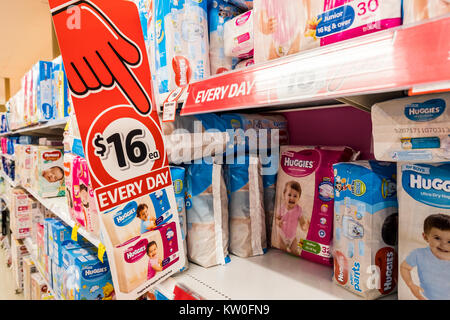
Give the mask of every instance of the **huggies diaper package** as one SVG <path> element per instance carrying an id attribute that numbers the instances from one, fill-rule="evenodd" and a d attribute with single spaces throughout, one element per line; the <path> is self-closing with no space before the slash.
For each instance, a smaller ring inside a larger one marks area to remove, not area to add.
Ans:
<path id="1" fill-rule="evenodd" d="M 374 142 L 374 152 L 377 160 L 390 161 L 419 162 L 440 162 L 450 160 L 450 94 L 446 93 L 442 94 L 437 94 L 404 98 L 375 104 L 372 109 L 373 136 Z"/>
<path id="2" fill-rule="evenodd" d="M 69 264 L 65 262 L 65 266 L 62 271 L 61 288 L 62 286 L 61 295 L 67 300 L 111 300 L 114 296 L 114 289 L 111 276 L 109 264 L 105 254 L 103 263 L 94 255 L 88 252 L 83 252 L 86 254 L 76 253 L 78 250 L 66 250 L 63 259 L 67 261 L 71 255 L 73 261 Z"/>
<path id="3" fill-rule="evenodd" d="M 36 146 L 32 146 L 31 151 L 33 155 L 33 159 L 31 184 L 31 188 L 36 191 L 38 195 L 44 198 L 61 196 L 65 195 L 64 163 L 63 154 L 63 148 Z"/>
<path id="4" fill-rule="evenodd" d="M 209 267 L 227 263 L 231 260 L 228 255 L 229 236 L 228 219 L 228 204 L 226 186 L 222 171 L 222 166 L 215 164 L 194 164 L 187 166 L 186 179 L 187 188 L 186 193 L 187 227 L 187 233 L 188 257 L 190 261 L 204 267 Z"/>
<path id="5" fill-rule="evenodd" d="M 360 161 L 349 163 L 340 163 L 333 165 L 335 178 L 334 227 L 333 249 L 334 265 L 334 282 L 352 292 L 367 299 L 374 299 L 395 292 L 397 288 L 398 263 L 397 258 L 398 210 L 396 176 L 397 167 L 395 163 L 371 161 Z"/>
<path id="6" fill-rule="evenodd" d="M 210 113 L 193 116 L 177 116 L 174 122 L 163 122 L 162 126 L 169 163 L 174 164 L 189 163 L 196 160 L 222 154 L 226 151 L 227 145 L 230 141 L 230 137 L 226 130 L 227 129 L 225 121 L 220 117 L 214 114 Z"/>
<path id="7" fill-rule="evenodd" d="M 167 57 L 166 40 L 167 42 L 165 23 L 165 14 L 169 11 L 169 7 L 170 1 L 164 0 L 155 0 L 155 44 L 155 64 L 157 76 L 157 85 L 159 93 L 165 93 L 169 91 L 169 66 Z"/>
<path id="8" fill-rule="evenodd" d="M 130 292 L 147 280 L 154 279 L 156 282 L 158 278 L 158 273 L 168 268 L 179 260 L 179 252 L 176 226 L 175 221 L 159 227 L 153 231 L 147 232 L 124 243 L 114 248 L 114 254 L 116 258 L 118 278 L 118 285 L 121 292 Z"/>
<path id="9" fill-rule="evenodd" d="M 182 87 L 194 81 L 201 80 L 210 76 L 209 48 L 208 33 L 207 0 L 169 0 L 167 5 L 163 5 L 164 27 L 160 32 L 165 32 L 165 48 L 160 47 L 159 51 L 165 51 L 169 75 L 168 76 L 168 90 L 170 91 L 178 87 Z M 157 17 L 157 35 L 160 27 L 158 22 L 161 17 Z"/>
<path id="10" fill-rule="evenodd" d="M 399 163 L 398 168 L 399 231 L 399 275 L 398 296 L 400 300 L 422 299 L 433 300 L 450 300 L 450 163 L 423 164 Z"/>
<path id="11" fill-rule="evenodd" d="M 152 230 L 168 222 L 173 216 L 171 213 L 170 202 L 167 193 L 165 189 L 161 189 L 148 195 L 140 197 L 123 205 L 114 208 L 106 212 L 102 216 L 103 222 L 110 231 L 110 239 L 113 245 L 116 246 L 144 233 Z"/>
<path id="12" fill-rule="evenodd" d="M 31 115 L 32 119 L 36 118 L 40 121 L 47 121 L 56 118 L 56 110 L 53 103 L 52 82 L 52 74 L 53 62 L 40 61 L 36 64 L 37 72 L 37 87 L 36 85 L 37 95 L 36 99 L 37 105 L 37 115 Z"/>
<path id="13" fill-rule="evenodd" d="M 75 157 L 73 160 L 72 175 L 72 187 L 73 209 L 77 222 L 84 226 L 87 231 L 95 235 L 99 235 L 99 219 L 94 196 L 90 180 L 88 166 L 86 159 L 79 157 Z"/>
<path id="14" fill-rule="evenodd" d="M 212 75 L 230 71 L 235 63 L 233 63 L 233 58 L 225 55 L 225 44 L 224 33 L 225 23 L 231 19 L 239 15 L 241 11 L 233 5 L 229 4 L 223 0 L 213 0 L 208 2 L 209 41 L 210 53 L 210 59 L 211 73 Z"/>
<path id="15" fill-rule="evenodd" d="M 407 0 L 403 2 L 403 23 L 407 24 L 416 22 L 445 15 L 450 13 L 450 1 L 446 0 Z"/>
<path id="16" fill-rule="evenodd" d="M 83 225 L 84 221 L 78 221 L 74 211 L 73 188 L 73 166 L 74 160 L 77 156 L 70 153 L 64 153 L 64 167 L 65 189 L 65 194 L 67 201 L 69 214 L 72 220 L 75 221 L 81 225 Z"/>
<path id="17" fill-rule="evenodd" d="M 255 59 L 257 63 L 274 59 L 309 49 L 330 44 L 401 25 L 402 23 L 401 0 L 367 1 L 357 0 L 353 1 L 339 0 L 301 0 L 295 1 L 273 0 L 255 0 L 254 8 L 256 21 L 255 26 Z"/>
<path id="18" fill-rule="evenodd" d="M 295 146 L 280 146 L 280 168 L 278 172 L 276 192 L 275 213 L 272 228 L 272 246 L 309 260 L 327 265 L 332 265 L 332 258 L 330 248 L 333 229 L 334 197 L 334 177 L 332 165 L 339 162 L 354 161 L 359 154 L 347 147 L 317 147 Z"/>
<path id="19" fill-rule="evenodd" d="M 254 52 L 254 13 L 252 9 L 226 22 L 224 28 L 224 37 L 225 43 L 224 47 L 225 55 L 230 57 L 234 57 L 242 59 L 247 59 L 253 56 Z"/>
<path id="20" fill-rule="evenodd" d="M 29 145 L 23 145 L 17 144 L 15 147 L 16 160 L 15 167 L 15 173 L 16 181 L 24 187 L 29 187 L 31 184 L 31 165 L 32 161 L 31 146 Z"/>
<path id="21" fill-rule="evenodd" d="M 234 164 L 227 164 L 225 168 L 228 195 L 229 225 L 229 249 L 231 253 L 241 257 L 249 257 L 263 254 L 267 250 L 264 202 L 264 196 L 261 172 L 261 164 L 257 156 L 249 155 L 251 156 L 244 156 L 236 157 Z"/>

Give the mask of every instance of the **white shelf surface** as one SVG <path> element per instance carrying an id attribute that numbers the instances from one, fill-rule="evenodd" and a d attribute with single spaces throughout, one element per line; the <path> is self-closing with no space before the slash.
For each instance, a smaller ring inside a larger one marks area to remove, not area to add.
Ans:
<path id="1" fill-rule="evenodd" d="M 361 300 L 362 298 L 333 283 L 332 279 L 333 273 L 333 268 L 308 261 L 301 258 L 295 257 L 276 249 L 270 249 L 265 255 L 248 258 L 242 258 L 232 255 L 231 262 L 224 266 L 217 266 L 207 269 L 191 263 L 188 270 L 173 277 L 178 283 L 184 284 L 188 288 L 208 300 L 222 299 L 241 300 Z M 389 300 L 396 299 L 396 293 L 383 298 Z"/>
<path id="2" fill-rule="evenodd" d="M 45 122 L 34 125 L 29 126 L 3 133 L 0 133 L 0 137 L 18 134 L 34 132 L 38 132 L 41 130 L 45 130 L 51 128 L 64 128 L 68 120 L 67 118 L 62 118 L 64 119 L 58 119 Z"/>
<path id="3" fill-rule="evenodd" d="M 75 222 L 70 218 L 69 213 L 66 197 L 43 198 L 38 195 L 35 191 L 30 188 L 23 187 L 30 194 L 38 201 L 62 220 L 68 225 L 73 228 L 75 226 Z M 96 237 L 86 231 L 84 228 L 80 227 L 77 232 L 98 248 L 100 240 Z"/>
<path id="4" fill-rule="evenodd" d="M 57 300 L 61 300 L 61 296 L 54 294 L 56 293 L 52 290 L 52 286 L 50 286 L 47 278 L 38 261 L 37 256 L 37 247 L 36 245 L 32 243 L 31 238 L 27 237 L 23 241 L 29 252 L 32 260 L 38 271 L 40 273 L 46 284 L 48 289 L 55 298 Z"/>

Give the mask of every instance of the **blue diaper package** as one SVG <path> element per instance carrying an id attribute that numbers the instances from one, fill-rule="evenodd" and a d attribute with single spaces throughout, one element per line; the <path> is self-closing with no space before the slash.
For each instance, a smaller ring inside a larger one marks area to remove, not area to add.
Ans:
<path id="1" fill-rule="evenodd" d="M 64 262 L 62 277 L 61 292 L 64 299 L 69 300 L 111 300 L 114 296 L 114 290 L 108 260 L 105 254 L 102 262 L 93 254 L 82 248 L 83 249 L 64 250 L 64 254 L 63 258 Z"/>
<path id="2" fill-rule="evenodd" d="M 165 93 L 169 91 L 169 75 L 166 44 L 166 37 L 165 18 L 169 11 L 170 5 L 170 1 L 166 0 L 155 0 L 155 44 L 156 48 L 155 55 L 155 63 L 157 78 L 158 90 L 160 94 Z"/>
<path id="3" fill-rule="evenodd" d="M 226 2 L 235 6 L 244 11 L 245 11 L 249 10 L 253 8 L 253 0 L 223 0 Z"/>
<path id="4" fill-rule="evenodd" d="M 234 163 L 225 165 L 225 174 L 228 194 L 229 226 L 230 252 L 241 257 L 248 257 L 265 254 L 267 248 L 264 203 L 264 198 L 263 185 L 261 173 L 261 164 L 257 156 L 247 155 L 236 157 Z"/>
<path id="5" fill-rule="evenodd" d="M 236 58 L 225 56 L 224 27 L 225 23 L 230 20 L 239 15 L 242 11 L 236 7 L 222 0 L 211 0 L 208 4 L 209 41 L 211 74 L 218 74 L 232 70 L 233 66 L 237 64 L 239 60 Z"/>
<path id="6" fill-rule="evenodd" d="M 45 61 L 39 61 L 37 64 L 38 75 L 37 78 L 37 117 L 38 121 L 46 121 L 51 120 L 56 118 L 56 112 L 55 107 L 53 104 L 52 81 L 53 63 Z"/>
<path id="7" fill-rule="evenodd" d="M 187 166 L 186 177 L 186 201 L 187 223 L 187 238 L 188 256 L 189 260 L 204 267 L 209 267 L 221 264 L 227 264 L 230 260 L 228 254 L 229 235 L 228 226 L 228 204 L 226 187 L 221 165 L 213 164 L 192 164 Z"/>
<path id="8" fill-rule="evenodd" d="M 271 239 L 273 219 L 274 214 L 275 210 L 276 190 L 277 175 L 278 167 L 279 156 L 279 152 L 274 152 L 274 150 L 270 150 L 267 155 L 259 155 L 261 163 L 262 169 L 262 175 L 264 198 L 264 205 L 265 215 L 266 231 L 267 245 L 270 246 L 271 244 Z"/>
<path id="9" fill-rule="evenodd" d="M 397 189 L 397 167 L 395 163 L 370 160 L 345 163 L 333 164 L 335 180 L 334 186 L 335 192 L 334 213 L 334 257 L 335 273 L 333 278 L 334 282 L 352 292 L 367 299 L 374 299 L 395 292 L 397 288 L 397 265 L 398 212 Z M 375 267 L 379 270 L 380 277 L 374 280 L 373 274 L 367 271 Z M 322 219 L 320 223 L 328 223 Z"/>

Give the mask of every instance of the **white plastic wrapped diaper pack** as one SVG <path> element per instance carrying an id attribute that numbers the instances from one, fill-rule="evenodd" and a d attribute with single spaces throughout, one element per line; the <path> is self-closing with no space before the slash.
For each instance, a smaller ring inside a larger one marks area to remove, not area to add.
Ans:
<path id="1" fill-rule="evenodd" d="M 395 163 L 389 162 L 370 161 L 345 162 L 333 165 L 335 178 L 334 229 L 333 245 L 334 271 L 333 282 L 366 299 L 375 299 L 397 291 L 397 283 L 398 263 L 397 258 L 398 210 L 396 175 L 397 167 Z"/>
<path id="2" fill-rule="evenodd" d="M 254 52 L 254 31 L 253 33 L 254 24 L 253 26 L 254 15 L 252 10 L 250 10 L 230 20 L 225 23 L 224 37 L 225 43 L 225 55 L 242 59 L 246 59 L 252 57 Z"/>
<path id="3" fill-rule="evenodd" d="M 222 0 L 209 0 L 208 11 L 209 38 L 211 74 L 217 74 L 232 70 L 234 60 L 238 60 L 225 55 L 225 42 L 224 35 L 225 23 L 230 20 L 239 15 L 241 12 L 238 8 Z"/>
<path id="4" fill-rule="evenodd" d="M 217 265 L 223 265 L 230 261 L 228 254 L 229 239 L 228 208 L 227 194 L 222 165 L 212 164 L 194 164 L 187 166 L 186 179 L 187 188 L 186 197 L 187 223 L 188 227 L 187 235 L 188 259 L 192 262 L 204 267 L 211 267 Z"/>
<path id="5" fill-rule="evenodd" d="M 249 155 L 235 158 L 235 163 L 226 165 L 226 173 L 227 187 L 229 195 L 229 233 L 230 242 L 229 249 L 231 253 L 241 257 L 249 257 L 263 254 L 267 248 L 264 203 L 263 183 L 261 173 L 262 168 L 258 156 Z"/>
<path id="6" fill-rule="evenodd" d="M 217 155 L 224 153 L 230 138 L 226 130 L 224 122 L 220 117 L 214 114 L 205 114 L 203 115 L 176 117 L 174 122 L 162 122 L 162 126 L 169 163 L 174 164 L 189 163 L 192 161 Z"/>
<path id="7" fill-rule="evenodd" d="M 407 0 L 403 2 L 403 23 L 407 24 L 428 19 L 438 17 L 450 13 L 450 0 Z"/>
<path id="8" fill-rule="evenodd" d="M 426 299 L 431 300 L 450 300 L 450 162 L 429 164 L 417 163 L 398 163 L 398 190 L 399 212 L 399 273 L 398 296 L 400 300 Z"/>
<path id="9" fill-rule="evenodd" d="M 374 146 L 374 152 L 377 160 L 388 161 L 427 162 L 441 162 L 450 160 L 450 93 L 439 94 L 427 95 L 397 99 L 375 104 L 372 109 L 372 115 Z"/>

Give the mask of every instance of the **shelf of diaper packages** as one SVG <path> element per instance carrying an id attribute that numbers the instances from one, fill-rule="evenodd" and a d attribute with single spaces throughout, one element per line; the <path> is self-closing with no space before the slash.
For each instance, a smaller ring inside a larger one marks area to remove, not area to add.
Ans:
<path id="1" fill-rule="evenodd" d="M 229 263 L 223 266 L 217 266 L 209 268 L 204 268 L 192 263 L 189 264 L 189 269 L 182 273 L 173 276 L 177 283 L 181 284 L 206 300 L 295 300 L 361 300 L 362 298 L 333 283 L 333 268 L 293 256 L 276 249 L 269 249 L 265 255 L 248 258 L 242 258 L 232 255 Z M 396 300 L 397 296 L 395 293 L 382 298 L 384 300 Z"/>
<path id="2" fill-rule="evenodd" d="M 44 198 L 40 197 L 34 190 L 24 187 L 23 188 L 45 207 L 52 212 L 72 228 L 77 224 L 71 219 L 69 215 L 69 211 L 66 197 L 62 197 Z M 78 228 L 78 233 L 95 246 L 98 247 L 101 241 L 96 237 L 91 234 L 81 227 Z"/>
<path id="3" fill-rule="evenodd" d="M 450 70 L 449 54 L 450 50 L 450 15 L 445 17 L 410 26 L 404 26 L 386 30 L 279 59 L 262 64 L 257 64 L 244 69 L 222 74 L 200 81 L 189 84 L 189 91 L 180 115 L 189 115 L 212 112 L 217 112 L 274 106 L 295 105 L 300 107 L 304 103 L 349 97 L 354 95 L 375 94 L 409 90 L 414 87 L 448 81 Z"/>
<path id="4" fill-rule="evenodd" d="M 61 118 L 63 119 L 58 119 L 40 123 L 35 125 L 29 126 L 3 133 L 0 133 L 0 137 L 5 136 L 20 134 L 26 133 L 31 134 L 55 135 L 53 131 L 56 129 L 58 129 L 62 132 L 68 121 L 68 118 Z"/>
<path id="5" fill-rule="evenodd" d="M 1 177 L 9 184 L 13 187 L 17 187 L 18 185 L 18 183 L 14 181 L 2 170 L 0 170 L 0 177 Z"/>
<path id="6" fill-rule="evenodd" d="M 10 160 L 15 161 L 15 155 L 13 154 L 8 154 L 0 153 L 0 156 Z"/>
<path id="7" fill-rule="evenodd" d="M 57 300 L 62 300 L 60 296 L 55 294 L 53 290 L 52 291 L 52 286 L 49 285 L 49 281 L 47 280 L 47 276 L 45 272 L 42 269 L 42 267 L 38 260 L 37 255 L 37 247 L 36 245 L 32 243 L 31 238 L 30 239 L 29 237 L 24 239 L 24 243 L 27 249 L 30 254 L 31 259 L 33 262 L 36 268 L 45 282 L 47 286 L 47 288 L 56 299 Z"/>

